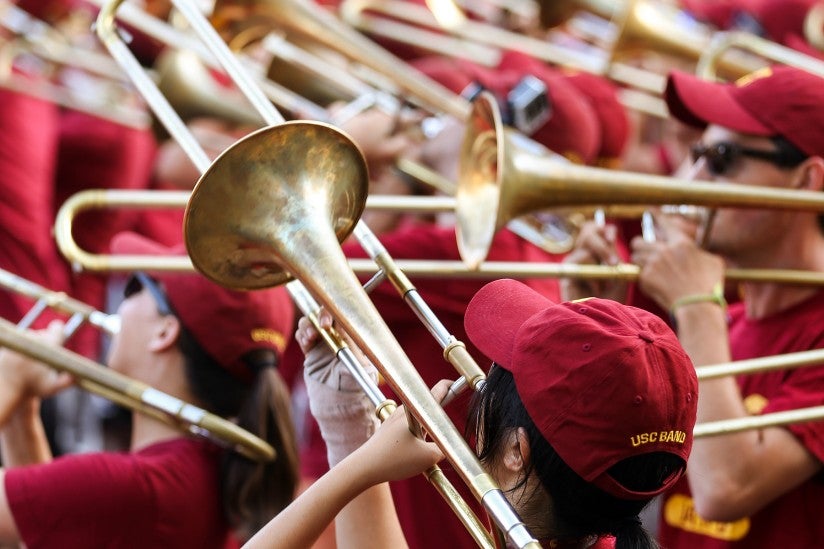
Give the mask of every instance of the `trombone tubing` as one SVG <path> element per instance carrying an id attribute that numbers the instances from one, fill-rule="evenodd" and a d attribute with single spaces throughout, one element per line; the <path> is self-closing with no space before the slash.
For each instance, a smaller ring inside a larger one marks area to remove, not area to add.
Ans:
<path id="1" fill-rule="evenodd" d="M 132 409 L 173 425 L 185 427 L 188 432 L 217 441 L 232 448 L 255 461 L 270 461 L 275 459 L 275 450 L 267 443 L 231 422 L 138 381 L 125 376 L 64 348 L 47 345 L 5 319 L 0 318 L 0 345 L 39 361 L 59 371 L 67 372 L 73 376 L 80 387 Z"/>
<path id="2" fill-rule="evenodd" d="M 84 320 L 110 334 L 118 332 L 118 315 L 111 315 L 97 310 L 85 303 L 70 297 L 64 293 L 50 290 L 4 269 L 0 269 L 0 286 L 16 293 L 44 303 L 48 307 L 72 315 L 80 315 Z"/>
<path id="3" fill-rule="evenodd" d="M 321 328 L 318 317 L 321 308 L 301 283 L 293 281 L 286 285 L 296 305 L 315 327 L 320 336 L 357 382 L 375 408 L 375 415 L 383 422 L 393 413 L 397 405 L 383 394 L 375 381 L 367 375 L 359 360 L 343 338 L 334 328 L 328 330 Z M 486 549 L 494 549 L 491 537 L 479 520 L 439 467 L 435 465 L 424 473 L 427 479 L 431 483 L 457 516 L 479 547 Z"/>
<path id="4" fill-rule="evenodd" d="M 498 525 L 518 547 L 538 547 L 537 541 L 532 537 L 499 488 L 481 465 L 475 455 L 439 406 L 397 343 L 386 350 L 391 359 L 383 363 L 367 340 L 377 343 L 379 338 L 371 330 L 365 335 L 353 329 L 354 325 L 346 318 L 340 318 L 342 323 L 361 347 L 382 370 L 384 375 L 396 389 L 409 387 L 412 392 L 407 401 L 408 406 L 443 451 Z M 113 0 L 101 9 L 97 21 L 97 32 L 102 42 L 126 71 L 169 132 L 181 145 L 202 175 L 209 170 L 211 163 L 206 154 L 154 84 L 144 73 L 136 59 L 117 35 L 115 14 L 122 0 Z M 189 22 L 198 34 L 210 48 L 235 82 L 268 124 L 278 125 L 284 122 L 283 118 L 240 67 L 226 45 L 194 5 L 184 0 L 173 0 L 173 4 Z M 385 324 L 372 321 L 372 327 L 390 340 L 394 340 Z M 327 294 L 323 304 L 332 312 L 338 309 Z M 360 294 L 352 292 L 365 305 L 370 302 L 361 288 Z M 317 292 L 323 284 L 310 280 Z"/>
<path id="5" fill-rule="evenodd" d="M 751 416 L 700 423 L 695 426 L 693 436 L 697 438 L 735 433 L 748 430 L 799 423 L 824 420 L 824 405 L 776 412 L 755 416 Z"/>

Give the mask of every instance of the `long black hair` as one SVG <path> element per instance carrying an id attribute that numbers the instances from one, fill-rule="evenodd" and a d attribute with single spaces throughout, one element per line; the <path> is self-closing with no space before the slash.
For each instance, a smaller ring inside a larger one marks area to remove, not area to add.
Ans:
<path id="1" fill-rule="evenodd" d="M 527 412 L 517 391 L 513 375 L 497 364 L 493 364 L 483 390 L 475 394 L 471 403 L 466 431 L 471 440 L 474 436 L 480 461 L 491 466 L 502 456 L 509 433 L 521 427 L 526 433 L 530 449 L 530 459 L 518 484 L 513 490 L 524 486 L 531 475 L 536 474 L 549 499 L 543 510 L 541 520 L 546 524 L 552 538 L 560 540 L 574 540 L 593 536 L 614 535 L 617 549 L 650 549 L 659 547 L 642 525 L 638 514 L 652 499 L 632 500 L 616 498 L 584 480 L 563 461 L 551 445 L 541 434 Z M 675 472 L 684 468 L 684 461 L 677 456 L 663 452 L 654 452 L 622 460 L 608 470 L 609 474 L 625 487 L 639 491 L 651 491 L 658 487 Z M 540 501 L 540 495 L 535 492 L 522 496 Z"/>

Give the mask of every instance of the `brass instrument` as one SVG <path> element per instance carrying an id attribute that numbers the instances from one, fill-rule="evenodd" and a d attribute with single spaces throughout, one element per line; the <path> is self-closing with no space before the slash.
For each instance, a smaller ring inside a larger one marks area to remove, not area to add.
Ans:
<path id="1" fill-rule="evenodd" d="M 820 365 L 824 363 L 824 348 L 778 355 L 762 357 L 731 362 L 697 367 L 696 372 L 699 380 L 707 380 L 722 377 Z M 701 423 L 695 426 L 694 437 L 714 436 L 748 430 L 824 419 L 824 405 L 732 419 Z"/>
<path id="2" fill-rule="evenodd" d="M 49 290 L 24 278 L 0 268 L 0 286 L 16 293 L 35 300 L 35 304 L 18 323 L 18 327 L 27 328 L 48 308 L 71 315 L 64 330 L 64 338 L 69 337 L 82 323 L 88 323 L 111 335 L 120 331 L 120 317 L 99 311 L 87 304 L 70 297 L 64 293 Z"/>
<path id="3" fill-rule="evenodd" d="M 376 383 L 366 373 L 363 367 L 342 336 L 333 328 L 328 330 L 321 327 L 319 321 L 320 307 L 304 287 L 300 283 L 293 282 L 289 284 L 291 294 L 298 308 L 313 324 L 324 341 L 357 382 L 375 408 L 375 414 L 380 421 L 384 421 L 396 410 L 396 402 L 386 398 Z M 435 465 L 423 473 L 447 503 L 479 546 L 484 549 L 493 549 L 494 545 L 489 534 L 481 523 L 446 477 L 440 467 Z M 451 394 L 455 388 L 456 382 L 450 390 Z"/>
<path id="4" fill-rule="evenodd" d="M 86 190 L 71 196 L 59 210 L 55 222 L 55 235 L 59 249 L 77 271 L 110 272 L 155 271 L 191 272 L 195 269 L 188 257 L 93 254 L 80 248 L 74 240 L 72 234 L 73 221 L 81 212 L 98 208 L 184 208 L 191 194 L 183 191 Z M 475 269 L 469 269 L 462 261 L 424 260 L 396 260 L 397 267 L 412 278 L 464 278 L 483 279 L 512 278 L 573 278 L 634 281 L 639 275 L 639 266 L 630 264 L 608 265 L 584 265 L 538 262 L 483 262 Z M 751 269 L 729 268 L 725 271 L 725 278 L 730 281 L 767 282 L 801 285 L 824 285 L 824 274 L 816 272 L 779 269 Z M 366 198 L 366 208 L 412 211 L 427 213 L 435 211 L 454 211 L 457 199 L 450 197 L 403 197 L 378 195 Z M 373 275 L 379 268 L 372 259 L 349 259 L 349 266 L 357 275 Z M 609 215 L 637 215 L 646 210 L 644 206 L 615 207 L 605 206 L 604 211 Z"/>
<path id="5" fill-rule="evenodd" d="M 824 420 L 824 406 L 810 407 L 745 417 L 707 422 L 696 424 L 693 433 L 694 437 L 701 437 L 714 436 L 761 428 L 807 422 Z"/>
<path id="6" fill-rule="evenodd" d="M 137 129 L 147 128 L 149 120 L 145 111 L 137 107 L 126 106 L 123 97 L 129 93 L 122 81 L 118 81 L 117 76 L 121 74 L 119 68 L 107 57 L 92 50 L 78 48 L 69 44 L 68 39 L 48 24 L 38 20 L 23 10 L 5 0 L 0 0 L 0 25 L 15 34 L 15 38 L 6 40 L 0 39 L 0 86 L 14 92 L 31 96 L 122 125 Z M 44 79 L 35 82 L 12 71 L 16 60 L 24 54 L 32 54 L 50 64 L 49 72 L 58 66 L 68 66 L 83 71 L 104 93 L 93 95 L 80 93 L 70 87 Z"/>
<path id="7" fill-rule="evenodd" d="M 729 31 L 716 33 L 699 58 L 695 73 L 703 79 L 715 80 L 719 77 L 719 61 L 725 52 L 734 48 L 746 50 L 773 61 L 798 68 L 824 78 L 824 61 L 815 58 L 752 34 L 738 31 Z"/>
<path id="8" fill-rule="evenodd" d="M 345 0 L 341 5 L 341 17 L 353 26 L 374 35 L 413 45 L 442 55 L 462 57 L 484 65 L 497 64 L 497 60 L 484 52 L 474 53 L 471 49 L 482 43 L 501 49 L 515 49 L 550 63 L 606 76 L 620 82 L 630 84 L 635 90 L 622 90 L 618 97 L 626 106 L 659 117 L 669 116 L 666 107 L 658 97 L 665 87 L 665 77 L 618 63 L 610 63 L 606 57 L 600 58 L 541 40 L 498 28 L 492 25 L 468 20 L 457 26 L 443 29 L 449 35 L 466 41 L 466 45 L 445 42 L 444 36 L 424 29 L 438 28 L 436 20 L 430 11 L 419 5 L 398 0 Z M 392 20 L 372 15 L 374 11 L 394 18 Z"/>
<path id="9" fill-rule="evenodd" d="M 284 30 L 290 38 L 296 36 L 324 46 L 387 77 L 395 92 L 408 95 L 420 102 L 421 106 L 435 113 L 446 113 L 460 120 L 464 120 L 470 109 L 467 101 L 427 77 L 339 20 L 334 16 L 308 0 L 270 0 L 252 5 L 249 17 L 270 22 L 272 26 Z M 222 6 L 218 1 L 214 11 L 219 14 Z"/>
<path id="10" fill-rule="evenodd" d="M 608 204 L 690 204 L 721 207 L 790 209 L 824 212 L 824 195 L 817 192 L 744 186 L 697 181 L 579 166 L 566 162 L 555 154 L 535 154 L 532 147 L 523 145 L 523 137 L 502 126 L 497 102 L 489 95 L 483 92 L 475 102 L 462 147 L 457 198 L 458 240 L 461 256 L 471 268 L 477 268 L 486 256 L 494 234 L 510 220 L 533 211 L 557 207 Z"/>
<path id="11" fill-rule="evenodd" d="M 145 414 L 195 435 L 207 438 L 223 446 L 228 447 L 256 461 L 272 461 L 276 456 L 274 448 L 266 442 L 227 420 L 105 367 L 91 360 L 63 348 L 47 345 L 29 333 L 25 328 L 48 306 L 73 315 L 62 334 L 66 337 L 85 320 L 109 333 L 117 333 L 120 325 L 118 316 L 106 314 L 61 293 L 51 291 L 4 270 L 0 270 L 0 285 L 14 292 L 37 299 L 35 307 L 26 314 L 17 326 L 4 319 L 0 319 L 0 345 L 39 361 L 59 371 L 71 373 L 79 387 L 128 408 Z"/>
<path id="12" fill-rule="evenodd" d="M 190 62 L 196 65 L 204 64 L 209 68 L 221 70 L 222 66 L 210 51 L 197 39 L 142 11 L 134 5 L 126 3 L 119 9 L 118 18 L 150 37 L 163 43 L 180 52 L 181 57 L 173 63 L 161 68 L 158 75 L 160 84 L 166 91 L 168 87 L 163 84 L 164 79 L 171 81 L 184 78 L 189 78 L 179 93 L 174 106 L 183 110 L 194 105 L 204 112 L 215 113 L 237 123 L 245 124 L 252 120 L 257 120 L 254 125 L 260 125 L 260 116 L 249 106 L 236 105 L 229 107 L 216 105 L 214 99 L 207 96 L 201 90 L 214 85 L 213 79 L 207 75 L 201 67 L 189 67 L 185 64 Z M 321 118 L 326 115 L 324 109 L 277 83 L 258 76 L 255 80 L 269 100 L 287 110 L 307 113 L 314 118 Z M 97 5 L 102 6 L 104 0 L 90 0 Z"/>
<path id="13" fill-rule="evenodd" d="M 286 122 L 239 66 L 229 50 L 195 6 L 182 0 L 173 0 L 173 4 L 190 23 L 267 122 L 272 125 L 250 134 L 222 153 L 213 165 L 142 69 L 117 35 L 114 19 L 120 0 L 104 5 L 98 18 L 97 33 L 116 60 L 125 68 L 156 113 L 202 173 L 186 211 L 185 226 L 187 248 L 194 261 L 210 278 L 230 287 L 257 288 L 286 281 L 292 272 L 301 282 L 291 281 L 286 289 L 302 283 L 336 318 L 379 369 L 394 389 L 404 396 L 409 410 L 444 452 L 501 529 L 519 547 L 538 547 L 508 502 L 435 400 L 383 322 L 346 263 L 337 241 L 353 229 L 365 233 L 363 223 L 355 224 L 363 208 L 367 182 L 366 164 L 359 150 L 344 134 L 324 123 Z M 270 203 L 282 213 L 282 222 L 273 221 Z M 335 275 L 311 273 L 307 263 L 314 269 L 328 269 Z M 276 168 L 281 171 L 279 184 L 273 182 Z M 399 273 L 389 271 L 392 279 L 400 279 Z M 272 203 L 265 198 L 280 198 Z"/>

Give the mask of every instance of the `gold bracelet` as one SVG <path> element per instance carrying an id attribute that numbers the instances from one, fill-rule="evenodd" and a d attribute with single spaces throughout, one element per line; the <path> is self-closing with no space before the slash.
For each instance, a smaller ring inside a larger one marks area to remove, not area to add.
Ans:
<path id="1" fill-rule="evenodd" d="M 670 315 L 674 318 L 677 309 L 683 306 L 696 303 L 714 303 L 719 305 L 725 313 L 728 305 L 724 296 L 723 284 L 719 282 L 714 286 L 712 294 L 694 294 L 685 296 L 675 300 L 670 309 Z"/>

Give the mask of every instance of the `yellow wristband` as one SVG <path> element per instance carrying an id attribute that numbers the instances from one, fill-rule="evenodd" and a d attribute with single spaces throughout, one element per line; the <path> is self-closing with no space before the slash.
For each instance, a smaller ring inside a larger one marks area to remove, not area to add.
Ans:
<path id="1" fill-rule="evenodd" d="M 723 287 L 723 283 L 718 283 L 714 286 L 712 294 L 693 294 L 682 297 L 674 301 L 670 309 L 670 315 L 674 317 L 676 310 L 683 306 L 698 303 L 715 303 L 720 306 L 725 312 L 727 308 L 727 303 L 724 296 Z"/>

